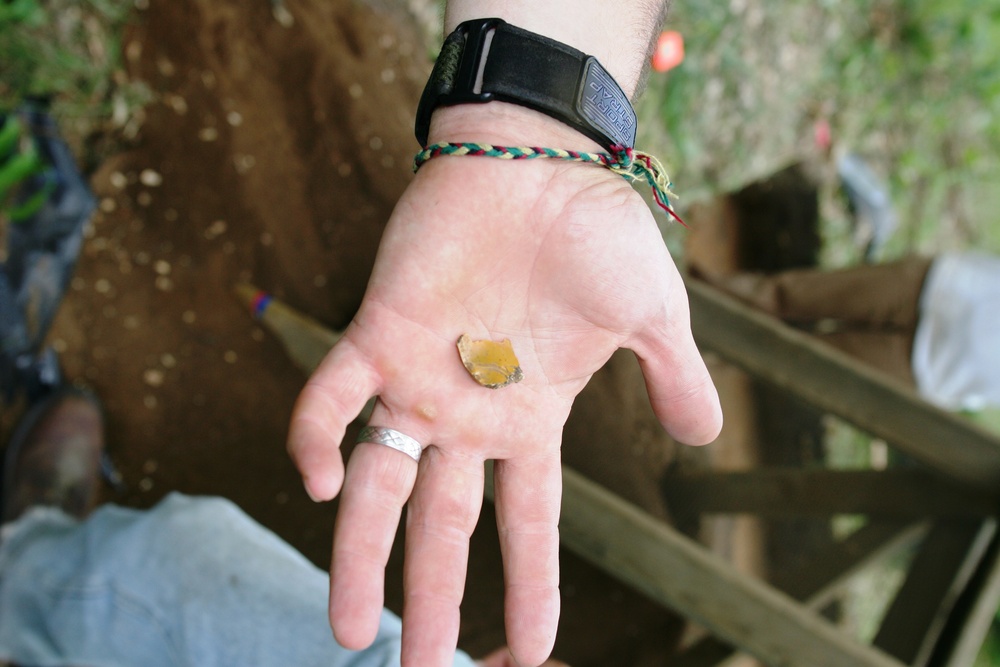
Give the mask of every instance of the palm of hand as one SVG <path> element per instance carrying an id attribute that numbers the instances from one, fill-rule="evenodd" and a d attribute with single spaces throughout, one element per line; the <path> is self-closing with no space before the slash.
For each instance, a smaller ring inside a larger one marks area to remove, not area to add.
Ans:
<path id="1" fill-rule="evenodd" d="M 382 601 L 383 569 L 403 504 L 408 500 L 403 657 L 421 665 L 449 664 L 458 629 L 468 544 L 482 501 L 484 459 L 496 459 L 496 504 L 504 558 L 508 638 L 515 656 L 527 663 L 540 663 L 550 651 L 558 615 L 558 531 L 561 430 L 576 395 L 618 347 L 630 347 L 640 356 L 655 409 L 677 438 L 698 443 L 714 437 L 718 420 L 717 398 L 689 334 L 684 290 L 646 205 L 621 178 L 603 170 L 555 163 L 510 164 L 486 159 L 445 159 L 427 166 L 401 200 L 386 231 L 363 305 L 343 338 L 305 388 L 293 421 L 289 445 L 312 495 L 325 499 L 337 494 L 344 473 L 336 448 L 348 423 L 371 394 L 381 396 L 370 423 L 397 429 L 428 446 L 418 469 L 408 458 L 379 445 L 359 445 L 348 466 L 335 535 L 330 614 L 338 639 L 349 648 L 367 645 L 373 638 Z M 478 386 L 460 363 L 454 343 L 462 332 L 476 338 L 511 339 L 525 375 L 523 382 L 495 391 Z"/>

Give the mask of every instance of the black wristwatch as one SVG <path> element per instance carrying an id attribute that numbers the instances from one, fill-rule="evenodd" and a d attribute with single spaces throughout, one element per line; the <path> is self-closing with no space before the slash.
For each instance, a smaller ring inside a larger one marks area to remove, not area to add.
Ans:
<path id="1" fill-rule="evenodd" d="M 636 116 L 628 98 L 614 79 L 595 58 L 567 45 L 511 25 L 498 18 L 487 18 L 463 22 L 447 38 L 421 97 L 416 117 L 415 134 L 421 146 L 426 146 L 431 116 L 438 106 L 503 101 L 526 106 L 558 119 L 608 148 L 630 148 L 634 146 L 636 131 Z"/>

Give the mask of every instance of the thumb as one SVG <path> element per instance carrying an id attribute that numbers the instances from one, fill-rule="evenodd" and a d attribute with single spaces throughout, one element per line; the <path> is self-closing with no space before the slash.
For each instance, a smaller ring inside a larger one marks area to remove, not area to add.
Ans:
<path id="1" fill-rule="evenodd" d="M 682 292 L 682 298 L 673 300 L 673 313 L 668 312 L 661 320 L 650 322 L 629 345 L 638 358 L 654 413 L 672 438 L 688 445 L 703 445 L 715 440 L 721 431 L 723 420 L 721 406 L 716 388 L 695 342 L 691 329 L 686 295 Z"/>

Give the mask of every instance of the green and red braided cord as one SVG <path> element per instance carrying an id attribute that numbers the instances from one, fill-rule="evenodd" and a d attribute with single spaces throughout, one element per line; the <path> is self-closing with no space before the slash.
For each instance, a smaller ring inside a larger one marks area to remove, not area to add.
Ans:
<path id="1" fill-rule="evenodd" d="M 616 149 L 609 153 L 592 153 L 541 147 L 520 147 L 498 146 L 470 142 L 458 143 L 442 142 L 427 146 L 414 157 L 414 172 L 431 159 L 442 156 L 479 156 L 510 160 L 538 159 L 543 158 L 594 164 L 607 168 L 631 181 L 643 181 L 651 186 L 657 205 L 684 225 L 670 204 L 671 184 L 662 165 L 655 157 L 632 148 Z"/>

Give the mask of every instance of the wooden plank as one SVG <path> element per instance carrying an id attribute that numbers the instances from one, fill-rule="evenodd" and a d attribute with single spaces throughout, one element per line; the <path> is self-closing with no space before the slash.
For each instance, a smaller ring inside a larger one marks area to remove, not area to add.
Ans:
<path id="1" fill-rule="evenodd" d="M 926 536 L 929 526 L 926 522 L 907 524 L 888 521 L 872 521 L 846 538 L 834 544 L 823 557 L 809 562 L 801 571 L 788 574 L 785 578 L 786 585 L 781 589 L 793 598 L 803 601 L 805 606 L 817 612 L 829 603 L 847 580 L 863 569 L 910 548 Z M 719 664 L 733 656 L 737 651 L 735 647 L 715 637 L 709 636 L 693 644 L 670 660 L 671 667 L 711 667 Z"/>
<path id="2" fill-rule="evenodd" d="M 712 350 L 750 373 L 799 396 L 808 403 L 845 419 L 952 478 L 989 495 L 1000 509 L 1000 439 L 965 419 L 929 405 L 914 392 L 866 365 L 767 315 L 753 309 L 701 282 L 691 280 L 687 284 L 695 336 L 703 350 Z"/>
<path id="3" fill-rule="evenodd" d="M 782 577 L 782 590 L 797 600 L 802 600 L 807 607 L 817 611 L 829 604 L 842 589 L 845 583 L 859 572 L 875 563 L 886 560 L 913 547 L 926 537 L 931 524 L 926 521 L 907 523 L 875 520 L 870 522 L 847 537 L 834 544 L 829 550 L 811 561 L 799 571 Z"/>
<path id="4" fill-rule="evenodd" d="M 978 570 L 957 603 L 955 612 L 951 615 L 931 658 L 928 662 L 929 667 L 969 667 L 973 665 L 1000 607 L 1000 533 L 994 535 L 991 545 Z"/>
<path id="5" fill-rule="evenodd" d="M 936 522 L 910 567 L 905 581 L 882 622 L 873 644 L 903 662 L 914 667 L 922 667 L 927 664 L 955 603 L 975 572 L 996 532 L 996 521 L 992 519 L 943 519 Z"/>
<path id="6" fill-rule="evenodd" d="M 733 472 L 713 471 L 673 474 L 664 479 L 663 487 L 669 506 L 682 507 L 688 512 L 717 513 L 749 513 L 768 518 L 782 518 L 844 514 L 859 514 L 909 518 L 932 516 L 963 515 L 983 516 L 992 514 L 995 508 L 991 497 L 959 486 L 951 480 L 925 470 L 911 468 L 880 471 L 777 468 L 762 468 L 753 470 Z"/>
<path id="7" fill-rule="evenodd" d="M 691 619 L 768 664 L 819 667 L 901 667 L 901 663 L 875 649 L 854 641 L 822 618 L 762 582 L 734 571 L 729 565 L 687 537 L 564 466 L 562 516 L 560 524 L 561 542 L 580 556 L 645 594 Z M 492 482 L 487 485 L 487 494 L 492 497 Z M 491 471 L 487 470 L 487 479 L 492 480 Z"/>

